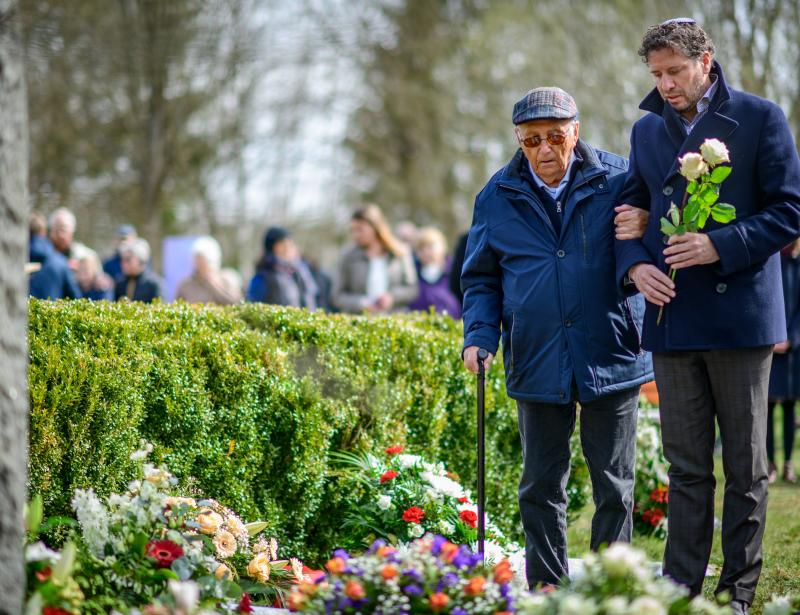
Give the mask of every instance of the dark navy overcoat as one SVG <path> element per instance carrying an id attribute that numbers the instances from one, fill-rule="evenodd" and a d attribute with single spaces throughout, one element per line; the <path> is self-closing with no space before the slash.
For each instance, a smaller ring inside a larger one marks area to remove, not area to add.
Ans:
<path id="1" fill-rule="evenodd" d="M 640 348 L 640 330 L 644 304 L 641 297 L 625 297 L 615 282 L 613 212 L 625 177 L 626 159 L 594 149 L 579 140 L 577 150 L 582 160 L 570 185 L 560 235 L 556 232 L 538 195 L 520 172 L 521 165 L 527 164 L 520 149 L 509 164 L 498 171 L 477 197 L 462 272 L 465 346 L 479 346 L 495 353 L 502 335 L 507 392 L 512 399 L 549 403 L 566 403 L 571 400 L 573 374 L 579 401 L 589 401 L 605 394 L 630 388 L 652 379 L 651 356 Z"/>
<path id="2" fill-rule="evenodd" d="M 663 254 L 664 242 L 659 223 L 673 201 L 680 206 L 687 182 L 678 172 L 678 156 L 698 150 L 707 137 L 722 140 L 730 151 L 732 173 L 721 185 L 720 201 L 736 206 L 737 220 L 724 225 L 709 219 L 705 229 L 719 254 L 720 262 L 678 270 L 676 280 L 676 297 L 665 309 L 661 325 L 656 325 L 658 307 L 648 303 L 645 317 L 643 346 L 656 353 L 675 350 L 740 348 L 773 344 L 787 338 L 782 292 L 779 250 L 800 235 L 800 162 L 784 113 L 773 102 L 727 87 L 721 67 L 715 62 L 712 68 L 719 84 L 708 111 L 687 137 L 678 114 L 653 90 L 639 106 L 649 113 L 635 123 L 631 136 L 630 166 L 620 201 L 651 211 L 645 236 L 639 240 L 617 241 L 617 282 L 624 286 L 625 273 L 637 262 L 652 262 L 667 272 Z"/>
<path id="3" fill-rule="evenodd" d="M 787 328 L 786 337 L 790 344 L 790 348 L 788 352 L 780 354 L 774 353 L 769 386 L 769 396 L 771 400 L 784 399 L 800 399 L 800 257 L 794 257 L 789 254 L 781 254 L 781 266 Z"/>

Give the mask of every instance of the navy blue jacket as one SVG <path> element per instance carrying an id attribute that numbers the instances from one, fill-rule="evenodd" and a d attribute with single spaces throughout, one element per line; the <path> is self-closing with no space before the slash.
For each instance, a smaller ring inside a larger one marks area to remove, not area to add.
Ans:
<path id="1" fill-rule="evenodd" d="M 150 303 L 162 296 L 161 284 L 161 279 L 149 269 L 145 269 L 140 275 L 135 277 L 135 285 L 132 300 L 146 303 Z M 127 293 L 128 278 L 123 275 L 115 284 L 115 299 L 118 301 L 127 299 L 126 291 Z"/>
<path id="2" fill-rule="evenodd" d="M 727 88 L 721 67 L 715 62 L 712 71 L 718 76 L 718 89 L 707 111 L 687 138 L 678 114 L 653 90 L 639 106 L 649 114 L 637 121 L 632 130 L 630 166 L 620 201 L 649 210 L 651 218 L 642 240 L 617 241 L 617 278 L 621 285 L 629 268 L 638 262 L 651 262 L 667 272 L 663 251 L 665 247 L 660 229 L 660 218 L 666 214 L 671 202 L 681 204 L 687 181 L 678 173 L 678 157 L 689 151 L 697 151 L 706 138 L 716 138 L 726 143 L 730 152 L 732 173 L 721 185 L 720 201 L 735 205 L 737 219 L 723 226 L 709 218 L 705 228 L 721 259 L 716 263 L 679 270 L 676 279 L 676 297 L 665 308 L 662 323 L 656 327 L 658 307 L 648 303 L 645 317 L 643 343 L 646 350 L 659 351 L 753 347 L 773 344 L 786 338 L 786 328 L 778 251 L 800 235 L 800 161 L 784 114 L 776 104 L 747 93 Z"/>
<path id="3" fill-rule="evenodd" d="M 480 346 L 495 354 L 502 335 L 507 392 L 513 399 L 549 403 L 565 403 L 571 400 L 573 377 L 579 401 L 589 401 L 609 393 L 630 388 L 652 379 L 651 357 L 640 349 L 639 329 L 644 306 L 641 297 L 626 298 L 615 282 L 613 209 L 622 185 L 627 164 L 622 157 L 593 149 L 579 140 L 577 150 L 582 160 L 570 185 L 560 237 L 556 232 L 535 190 L 519 172 L 526 163 L 521 149 L 489 182 L 477 197 L 461 278 L 464 295 L 464 346 Z"/>
<path id="4" fill-rule="evenodd" d="M 29 257 L 31 262 L 41 263 L 41 269 L 30 276 L 29 283 L 29 293 L 31 297 L 42 299 L 81 298 L 80 289 L 69 266 L 67 259 L 64 255 L 56 251 L 48 239 L 44 237 L 34 235 L 30 238 Z"/>
<path id="5" fill-rule="evenodd" d="M 800 399 L 800 256 L 794 257 L 787 253 L 791 249 L 783 251 L 780 257 L 787 329 L 786 337 L 791 345 L 788 352 L 781 354 L 777 353 L 773 354 L 772 368 L 770 373 L 769 400 L 786 399 Z"/>

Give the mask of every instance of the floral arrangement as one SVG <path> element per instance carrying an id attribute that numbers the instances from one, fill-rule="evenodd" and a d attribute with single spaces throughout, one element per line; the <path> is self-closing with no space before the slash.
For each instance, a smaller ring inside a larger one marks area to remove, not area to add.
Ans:
<path id="1" fill-rule="evenodd" d="M 634 509 L 633 513 L 634 531 L 641 535 L 653 535 L 663 540 L 667 536 L 668 486 L 667 463 L 661 447 L 659 422 L 653 419 L 640 417 L 637 425 L 636 462 L 636 481 L 634 491 Z"/>
<path id="2" fill-rule="evenodd" d="M 585 574 L 569 585 L 560 587 L 547 594 L 526 594 L 517 600 L 517 612 L 529 615 L 550 615 L 569 614 L 594 615 L 607 614 L 694 615 L 726 615 L 731 612 L 727 606 L 719 606 L 699 596 L 689 601 L 687 589 L 663 577 L 657 577 L 653 566 L 647 563 L 644 553 L 624 543 L 614 543 L 599 554 L 587 554 L 584 560 Z"/>
<path id="3" fill-rule="evenodd" d="M 661 217 L 660 225 L 662 233 L 667 237 L 688 232 L 697 232 L 703 229 L 709 217 L 721 224 L 729 223 L 736 218 L 736 209 L 732 204 L 718 202 L 721 183 L 730 175 L 732 168 L 723 164 L 730 162 L 729 152 L 725 144 L 717 139 L 706 139 L 700 147 L 700 152 L 689 152 L 677 160 L 680 165 L 679 172 L 688 182 L 680 209 L 672 202 L 666 217 Z M 658 313 L 657 324 L 660 324 L 663 313 L 663 305 Z M 675 280 L 676 269 L 670 268 L 670 277 Z"/>
<path id="4" fill-rule="evenodd" d="M 765 604 L 763 608 L 763 615 L 796 615 L 800 610 L 800 596 L 773 596 L 770 601 Z"/>
<path id="5" fill-rule="evenodd" d="M 440 535 L 456 544 L 470 545 L 474 549 L 477 542 L 477 508 L 468 492 L 458 481 L 458 477 L 447 471 L 442 463 L 431 463 L 416 455 L 404 454 L 402 446 L 393 446 L 386 448 L 381 459 L 369 454 L 337 453 L 336 458 L 352 471 L 363 488 L 364 496 L 349 511 L 344 526 L 352 529 L 357 542 L 365 546 L 377 537 L 394 544 L 407 543 L 428 533 Z M 489 520 L 487 514 L 485 551 L 488 561 L 498 561 L 506 557 L 510 558 L 516 570 L 521 569 L 524 561 L 524 553 L 521 547 L 507 538 L 498 527 Z"/>
<path id="6" fill-rule="evenodd" d="M 377 539 L 363 556 L 351 558 L 344 550 L 336 551 L 326 565 L 328 575 L 316 583 L 301 583 L 289 598 L 289 608 L 296 612 L 337 614 L 370 613 L 386 615 L 448 613 L 452 615 L 482 614 L 501 615 L 514 612 L 516 591 L 512 586 L 513 573 L 509 560 L 501 560 L 492 567 L 484 567 L 480 554 L 475 554 L 466 546 L 459 546 L 441 536 L 427 536 L 399 549 Z"/>
<path id="7" fill-rule="evenodd" d="M 212 499 L 197 499 L 170 495 L 177 482 L 168 470 L 144 462 L 153 447 L 143 442 L 143 448 L 132 455 L 132 459 L 140 462 L 140 477 L 129 484 L 127 493 L 100 498 L 91 490 L 76 490 L 72 503 L 81 529 L 76 535 L 78 570 L 74 575 L 84 597 L 81 612 L 104 611 L 112 608 L 126 611 L 137 606 L 145 613 L 169 612 L 170 605 L 191 604 L 193 609 L 177 608 L 182 614 L 212 608 L 219 603 L 243 604 L 245 613 L 251 600 L 266 604 L 282 604 L 292 585 L 310 578 L 298 559 L 279 560 L 277 540 L 262 535 L 268 524 L 264 522 L 245 523 L 231 510 Z M 73 608 L 63 612 L 79 612 Z"/>

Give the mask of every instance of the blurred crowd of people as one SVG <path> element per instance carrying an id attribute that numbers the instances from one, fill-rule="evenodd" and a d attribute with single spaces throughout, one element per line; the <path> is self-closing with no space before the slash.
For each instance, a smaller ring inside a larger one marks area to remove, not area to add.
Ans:
<path id="1" fill-rule="evenodd" d="M 246 301 L 346 313 L 389 313 L 412 310 L 427 311 L 431 309 L 458 319 L 461 315 L 460 273 L 466 237 L 461 237 L 452 258 L 448 253 L 447 239 L 436 227 L 419 228 L 407 220 L 392 230 L 378 206 L 370 205 L 353 212 L 349 224 L 350 244 L 344 247 L 337 262 L 325 269 L 302 254 L 289 229 L 277 226 L 268 228 L 263 239 L 263 250 L 252 277 L 246 285 L 237 271 L 222 267 L 223 257 L 219 242 L 207 235 L 195 239 L 191 249 L 193 265 L 191 274 L 178 284 L 175 298 L 191 303 L 231 304 Z M 31 296 L 42 299 L 83 298 L 94 300 L 151 302 L 163 296 L 164 281 L 152 270 L 150 244 L 129 224 L 120 225 L 116 232 L 114 253 L 102 261 L 96 251 L 74 240 L 77 218 L 68 210 L 60 207 L 47 218 L 35 212 L 30 219 L 29 287 Z"/>

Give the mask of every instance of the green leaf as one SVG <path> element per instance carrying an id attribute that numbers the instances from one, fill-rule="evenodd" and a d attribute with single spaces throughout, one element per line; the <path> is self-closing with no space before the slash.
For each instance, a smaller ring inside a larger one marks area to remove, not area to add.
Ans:
<path id="1" fill-rule="evenodd" d="M 736 210 L 733 205 L 726 203 L 718 203 L 711 208 L 711 217 L 717 222 L 724 224 L 730 222 L 736 218 Z"/>
<path id="2" fill-rule="evenodd" d="M 671 203 L 670 207 L 668 211 L 668 215 L 670 216 L 673 225 L 678 225 L 680 222 L 680 211 L 675 204 L 676 203 Z"/>
<path id="3" fill-rule="evenodd" d="M 244 524 L 249 536 L 252 537 L 258 534 L 264 530 L 268 527 L 268 523 L 261 521 Z"/>
<path id="4" fill-rule="evenodd" d="M 696 220 L 701 208 L 700 203 L 696 202 L 688 203 L 684 209 L 683 216 L 683 222 L 688 225 L 693 224 Z"/>
<path id="5" fill-rule="evenodd" d="M 696 181 L 697 180 L 693 180 L 688 183 L 686 190 L 689 195 L 693 194 L 697 191 L 698 185 Z"/>
<path id="6" fill-rule="evenodd" d="M 671 223 L 665 216 L 660 219 L 661 227 L 661 231 L 665 236 L 670 236 L 676 233 L 676 226 Z"/>
<path id="7" fill-rule="evenodd" d="M 676 234 L 681 235 L 685 234 L 687 232 L 687 228 L 685 224 L 682 224 L 676 227 Z"/>
<path id="8" fill-rule="evenodd" d="M 704 184 L 699 194 L 699 198 L 702 205 L 709 206 L 713 205 L 717 201 L 718 197 L 718 186 L 714 184 Z"/>
<path id="9" fill-rule="evenodd" d="M 710 177 L 711 181 L 716 184 L 720 184 L 729 176 L 732 171 L 732 168 L 728 166 L 718 166 L 711 172 Z"/>
<path id="10" fill-rule="evenodd" d="M 711 208 L 703 208 L 699 213 L 697 221 L 697 230 L 704 228 L 704 227 L 711 212 Z"/>
<path id="11" fill-rule="evenodd" d="M 38 535 L 43 515 L 43 506 L 41 494 L 36 494 L 25 507 L 25 517 L 27 529 L 30 534 L 34 536 Z"/>

